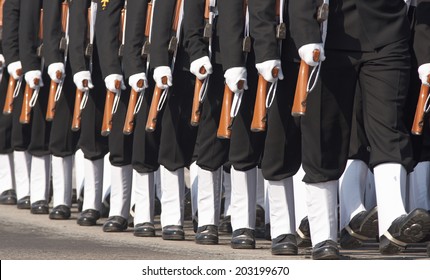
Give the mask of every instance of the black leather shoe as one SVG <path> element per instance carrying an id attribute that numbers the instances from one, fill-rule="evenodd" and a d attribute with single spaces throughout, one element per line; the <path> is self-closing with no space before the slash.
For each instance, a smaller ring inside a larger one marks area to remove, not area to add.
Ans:
<path id="1" fill-rule="evenodd" d="M 308 247 L 312 247 L 310 232 L 310 228 L 308 218 L 307 216 L 302 219 L 300 224 L 296 232 L 296 234 L 297 246 L 303 248 Z"/>
<path id="2" fill-rule="evenodd" d="M 55 207 L 54 207 L 49 215 L 49 218 L 55 220 L 62 220 L 69 219 L 71 215 L 70 207 L 69 207 L 65 205 L 59 205 Z"/>
<path id="3" fill-rule="evenodd" d="M 48 204 L 46 200 L 40 200 L 31 204 L 31 213 L 34 214 L 49 214 L 49 208 Z"/>
<path id="4" fill-rule="evenodd" d="M 231 247 L 234 249 L 254 249 L 255 247 L 255 234 L 254 230 L 246 228 L 240 228 L 242 229 L 235 230 L 232 235 L 231 243 Z"/>
<path id="5" fill-rule="evenodd" d="M 106 232 L 121 232 L 126 230 L 128 226 L 128 220 L 120 216 L 110 216 L 106 221 L 103 226 L 103 231 Z"/>
<path id="6" fill-rule="evenodd" d="M 22 198 L 17 201 L 17 208 L 20 209 L 31 209 L 31 207 L 30 196 L 26 196 Z"/>
<path id="7" fill-rule="evenodd" d="M 81 225 L 82 226 L 91 226 L 96 225 L 97 220 L 100 218 L 100 212 L 96 210 L 92 209 L 89 209 L 82 211 L 77 220 L 77 224 Z"/>
<path id="8" fill-rule="evenodd" d="M 17 203 L 17 199 L 15 190 L 11 189 L 5 191 L 0 194 L 0 204 L 5 205 L 16 205 Z"/>
<path id="9" fill-rule="evenodd" d="M 213 225 L 207 225 L 205 226 L 199 227 L 195 236 L 195 240 L 197 244 L 208 245 L 214 245 L 218 244 L 219 240 L 218 235 L 218 230 L 217 226 Z"/>
<path id="10" fill-rule="evenodd" d="M 403 215 L 395 219 L 387 231 L 380 237 L 379 248 L 381 254 L 389 255 L 398 253 L 405 249 L 408 243 L 413 243 L 418 242 L 424 238 L 430 231 L 430 214 L 426 210 L 419 208 L 415 209 L 407 215 Z"/>
<path id="11" fill-rule="evenodd" d="M 165 240 L 184 240 L 185 238 L 184 229 L 183 231 L 183 226 L 174 225 L 171 225 L 163 227 L 162 232 L 162 239 Z"/>
<path id="12" fill-rule="evenodd" d="M 317 244 L 313 247 L 312 254 L 312 259 L 317 260 L 336 260 L 340 258 L 337 243 L 331 240 L 327 240 Z"/>
<path id="13" fill-rule="evenodd" d="M 341 231 L 340 242 L 340 246 L 345 249 L 353 249 L 361 247 L 363 241 L 371 240 L 375 240 L 378 235 L 378 218 L 377 207 L 375 207 L 368 211 L 363 211 L 354 216 L 346 227 Z"/>
<path id="14" fill-rule="evenodd" d="M 272 242 L 271 251 L 272 255 L 297 255 L 298 253 L 298 248 L 296 243 L 296 239 L 295 235 L 291 234 L 283 234 L 272 240 Z"/>
<path id="15" fill-rule="evenodd" d="M 140 223 L 135 225 L 134 228 L 134 236 L 141 237 L 155 237 L 155 228 L 153 223 L 145 222 L 147 223 Z"/>
<path id="16" fill-rule="evenodd" d="M 231 216 L 229 215 L 225 217 L 224 217 L 220 223 L 219 227 L 218 228 L 218 232 L 222 233 L 226 233 L 231 234 L 232 232 L 231 220 Z"/>

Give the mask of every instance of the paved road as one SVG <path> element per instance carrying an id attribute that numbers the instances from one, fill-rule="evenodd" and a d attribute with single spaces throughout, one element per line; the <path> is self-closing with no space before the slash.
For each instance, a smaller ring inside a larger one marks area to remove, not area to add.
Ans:
<path id="1" fill-rule="evenodd" d="M 161 239 L 160 224 L 156 224 L 157 232 L 157 237 L 153 238 L 134 237 L 131 229 L 122 233 L 103 233 L 101 226 L 105 219 L 99 220 L 99 225 L 92 227 L 82 227 L 76 224 L 76 219 L 78 215 L 76 208 L 72 208 L 72 216 L 70 220 L 62 221 L 50 221 L 47 215 L 33 215 L 27 210 L 19 210 L 14 206 L 8 206 L 0 205 L 0 260 L 68 260 L 72 259 L 79 260 L 121 260 L 125 259 L 132 260 L 210 260 L 214 259 L 223 260 L 227 259 L 238 260 L 291 260 L 310 259 L 310 249 L 300 249 L 298 256 L 273 256 L 270 252 L 270 241 L 257 239 L 257 248 L 253 250 L 234 250 L 229 247 L 230 236 L 226 235 L 220 237 L 220 246 L 205 246 L 194 244 L 194 235 L 190 221 L 186 221 L 186 241 L 165 241 Z M 405 253 L 397 256 L 382 256 L 378 253 L 377 244 L 367 244 L 366 248 L 358 250 L 341 251 L 342 259 L 430 259 L 427 255 L 424 244 L 417 244 L 408 249 Z"/>

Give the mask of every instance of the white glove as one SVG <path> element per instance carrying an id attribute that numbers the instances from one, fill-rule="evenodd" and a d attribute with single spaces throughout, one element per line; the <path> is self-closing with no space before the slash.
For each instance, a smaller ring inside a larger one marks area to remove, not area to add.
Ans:
<path id="1" fill-rule="evenodd" d="M 319 61 L 323 61 L 325 60 L 324 49 L 322 43 L 314 43 L 312 44 L 308 44 L 301 47 L 298 50 L 300 58 L 307 64 L 310 66 L 317 66 Z M 319 60 L 314 62 L 313 58 L 313 54 L 314 50 L 318 50 L 320 51 Z"/>
<path id="2" fill-rule="evenodd" d="M 284 78 L 281 66 L 281 62 L 278 58 L 277 60 L 270 60 L 259 63 L 256 64 L 256 68 L 259 74 L 263 76 L 264 79 L 268 82 L 273 83 L 278 80 L 278 78 L 283 81 Z M 278 73 L 277 77 L 273 77 L 273 76 L 272 72 L 274 68 L 278 68 Z"/>
<path id="3" fill-rule="evenodd" d="M 172 86 L 172 77 L 171 68 L 167 66 L 159 66 L 154 69 L 153 78 L 156 83 L 156 86 L 161 89 L 165 89 L 171 86 Z M 167 77 L 167 84 L 163 84 L 162 79 L 163 77 Z"/>
<path id="4" fill-rule="evenodd" d="M 110 91 L 113 92 L 117 92 L 118 90 L 115 86 L 115 82 L 116 80 L 120 81 L 120 89 L 125 91 L 126 87 L 123 80 L 123 76 L 119 74 L 110 74 L 104 79 L 106 88 Z"/>
<path id="5" fill-rule="evenodd" d="M 25 80 L 28 86 L 32 89 L 36 89 L 42 87 L 43 87 L 43 82 L 40 70 L 34 70 L 30 71 L 29 70 L 26 74 L 25 72 Z M 34 81 L 36 79 L 40 80 L 38 81 L 40 82 L 36 85 Z"/>
<path id="6" fill-rule="evenodd" d="M 225 73 L 224 75 L 226 83 L 232 92 L 236 93 L 243 92 L 243 89 L 244 90 L 248 89 L 247 80 L 247 71 L 245 67 L 232 67 L 234 68 L 229 68 Z M 244 80 L 244 84 L 242 89 L 239 89 L 237 85 L 240 80 Z"/>
<path id="7" fill-rule="evenodd" d="M 148 81 L 145 73 L 143 72 L 141 73 L 134 74 L 129 77 L 129 84 L 135 92 L 140 92 L 144 90 L 144 89 L 148 87 Z M 138 80 L 143 80 L 143 85 L 144 86 L 140 87 L 136 84 L 140 81 Z"/>
<path id="8" fill-rule="evenodd" d="M 47 71 L 48 71 L 48 75 L 50 76 L 51 81 L 53 81 L 56 83 L 60 83 L 63 78 L 64 80 L 65 74 L 65 68 L 63 63 L 59 62 L 55 63 L 50 64 Z M 61 78 L 59 80 L 57 77 L 57 72 L 58 70 L 61 74 Z"/>
<path id="9" fill-rule="evenodd" d="M 202 57 L 193 61 L 190 65 L 190 72 L 195 75 L 197 79 L 202 80 L 206 79 L 207 76 L 213 73 L 212 65 L 208 56 L 203 56 L 205 57 Z M 200 73 L 201 66 L 202 67 L 204 67 L 206 71 L 204 74 Z"/>
<path id="10" fill-rule="evenodd" d="M 2 67 L 5 67 L 5 60 L 3 55 L 1 53 L 0 55 L 0 70 L 4 68 Z"/>
<path id="11" fill-rule="evenodd" d="M 418 70 L 419 76 L 421 80 L 422 84 L 424 84 L 428 86 L 430 86 L 430 84 L 428 82 L 428 77 L 430 74 L 430 63 L 426 63 L 419 66 Z"/>
<path id="12" fill-rule="evenodd" d="M 7 68 L 9 75 L 13 77 L 16 80 L 20 78 L 20 75 L 17 74 L 17 70 L 22 70 L 22 66 L 20 61 L 16 61 L 14 62 L 9 64 Z"/>
<path id="13" fill-rule="evenodd" d="M 94 86 L 92 82 L 91 73 L 88 71 L 81 71 L 74 74 L 73 79 L 74 82 L 78 90 L 83 92 L 84 91 L 94 88 Z M 84 88 L 83 81 L 86 80 L 88 81 L 88 86 Z"/>

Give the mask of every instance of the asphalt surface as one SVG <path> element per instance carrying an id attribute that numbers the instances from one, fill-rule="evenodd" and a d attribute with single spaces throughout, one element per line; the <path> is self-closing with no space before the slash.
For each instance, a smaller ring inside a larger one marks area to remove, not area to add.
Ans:
<path id="1" fill-rule="evenodd" d="M 131 227 L 126 232 L 116 233 L 104 233 L 101 226 L 106 219 L 100 219 L 97 225 L 92 227 L 83 227 L 76 224 L 76 220 L 78 216 L 76 205 L 72 208 L 72 217 L 68 220 L 50 220 L 47 215 L 32 215 L 29 210 L 20 210 L 13 206 L 0 205 L 0 260 L 7 260 L 142 260 L 245 260 L 249 259 L 256 260 L 279 260 L 286 259 L 293 260 L 310 259 L 310 248 L 300 248 L 298 256 L 277 256 L 271 255 L 270 248 L 271 242 L 263 239 L 257 239 L 257 248 L 253 250 L 235 250 L 230 247 L 230 235 L 220 235 L 220 245 L 197 245 L 194 241 L 194 234 L 191 221 L 185 221 L 186 241 L 164 241 L 161 237 L 161 228 L 158 218 L 156 224 L 157 236 L 152 238 L 134 237 Z M 383 256 L 379 254 L 377 243 L 370 243 L 358 250 L 341 250 L 341 258 L 345 260 L 350 259 L 386 259 L 406 260 L 417 259 L 430 259 L 427 255 L 425 244 L 413 244 L 404 253 L 394 256 Z"/>

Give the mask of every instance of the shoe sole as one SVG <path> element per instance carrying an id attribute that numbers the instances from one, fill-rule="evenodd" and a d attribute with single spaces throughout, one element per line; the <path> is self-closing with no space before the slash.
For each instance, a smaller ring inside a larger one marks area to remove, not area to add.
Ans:
<path id="1" fill-rule="evenodd" d="M 183 240 L 186 238 L 183 236 L 164 236 L 163 234 L 162 239 L 165 240 Z"/>
<path id="2" fill-rule="evenodd" d="M 211 240 L 205 239 L 207 240 L 195 240 L 196 244 L 203 245 L 216 245 L 220 242 L 217 240 Z"/>
<path id="3" fill-rule="evenodd" d="M 134 232 L 134 236 L 139 237 L 153 237 L 157 236 L 155 234 L 155 232 L 149 233 L 144 233 Z"/>
<path id="4" fill-rule="evenodd" d="M 409 243 L 413 243 L 418 242 L 426 236 L 430 231 L 430 217 L 427 212 L 419 211 L 414 210 L 415 214 L 400 228 L 400 231 L 392 235 L 394 238 L 402 242 Z"/>
<path id="5" fill-rule="evenodd" d="M 103 228 L 103 231 L 106 232 L 121 232 L 125 231 L 125 229 L 111 228 Z"/>
<path id="6" fill-rule="evenodd" d="M 82 221 L 77 221 L 77 224 L 81 226 L 92 226 L 96 225 L 96 222 Z"/>
<path id="7" fill-rule="evenodd" d="M 231 244 L 231 247 L 234 249 L 255 249 L 255 244 Z"/>
<path id="8" fill-rule="evenodd" d="M 271 252 L 272 255 L 296 255 L 298 254 L 298 250 L 297 248 L 295 249 L 272 249 Z"/>
<path id="9" fill-rule="evenodd" d="M 377 207 L 376 207 L 370 211 L 364 220 L 362 225 L 357 233 L 358 234 L 362 235 L 368 238 L 375 239 L 378 234 L 378 216 Z"/>
<path id="10" fill-rule="evenodd" d="M 31 210 L 31 214 L 41 215 L 45 215 L 49 214 L 49 211 L 35 210 Z"/>

